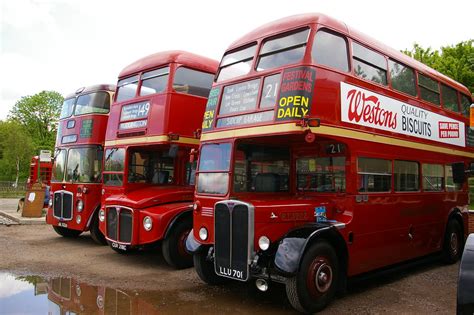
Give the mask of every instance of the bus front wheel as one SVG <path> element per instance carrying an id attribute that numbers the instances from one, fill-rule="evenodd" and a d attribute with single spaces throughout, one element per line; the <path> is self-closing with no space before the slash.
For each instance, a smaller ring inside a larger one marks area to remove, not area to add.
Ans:
<path id="1" fill-rule="evenodd" d="M 196 272 L 202 281 L 208 284 L 213 285 L 218 285 L 223 284 L 229 281 L 229 279 L 222 277 L 218 276 L 215 271 L 214 267 L 214 263 L 208 258 L 209 248 L 205 248 L 193 254 L 194 265 Z"/>
<path id="2" fill-rule="evenodd" d="M 443 244 L 443 261 L 448 264 L 452 264 L 459 260 L 461 256 L 462 252 L 463 240 L 462 230 L 460 225 L 458 221 L 452 219 L 448 223 Z"/>
<path id="3" fill-rule="evenodd" d="M 337 256 L 332 246 L 328 243 L 324 241 L 320 241 L 313 244 L 305 253 L 302 260 L 299 272 L 293 277 L 288 279 L 286 283 L 286 292 L 291 305 L 297 310 L 304 313 L 312 313 L 317 312 L 325 308 L 333 298 L 336 292 L 339 274 Z"/>
<path id="4" fill-rule="evenodd" d="M 93 217 L 91 221 L 90 229 L 90 233 L 91 237 L 97 244 L 102 245 L 107 245 L 107 241 L 102 233 L 99 228 L 99 223 L 98 214 L 99 210 L 97 210 L 93 215 Z"/>
<path id="5" fill-rule="evenodd" d="M 82 232 L 82 231 L 70 229 L 58 226 L 53 226 L 54 231 L 58 234 L 64 237 L 69 238 L 74 238 L 79 236 Z"/>
<path id="6" fill-rule="evenodd" d="M 187 253 L 185 249 L 185 245 L 186 239 L 192 228 L 192 217 L 180 221 L 174 226 L 172 228 L 169 235 L 164 239 L 162 246 L 162 253 L 165 260 L 168 264 L 178 269 L 181 269 L 191 267 L 193 264 L 193 259 L 191 254 Z"/>

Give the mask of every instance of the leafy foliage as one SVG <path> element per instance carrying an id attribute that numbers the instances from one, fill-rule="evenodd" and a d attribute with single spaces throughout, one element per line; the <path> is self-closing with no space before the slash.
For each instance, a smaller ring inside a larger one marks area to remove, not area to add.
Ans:
<path id="1" fill-rule="evenodd" d="M 429 47 L 425 49 L 418 44 L 416 42 L 411 50 L 403 50 L 402 52 L 411 57 L 448 76 L 464 85 L 474 94 L 474 53 L 473 40 L 467 40 L 452 46 L 441 47 L 440 51 L 433 50 Z"/>
<path id="2" fill-rule="evenodd" d="M 53 150 L 54 148 L 56 134 L 57 124 L 63 100 L 63 98 L 58 92 L 50 91 L 43 91 L 35 95 L 22 97 L 14 106 L 10 112 L 9 120 L 16 122 L 23 126 L 32 139 L 37 150 L 44 149 Z"/>
<path id="3" fill-rule="evenodd" d="M 29 174 L 29 164 L 32 156 L 36 154 L 34 148 L 32 139 L 23 126 L 14 121 L 0 121 L 0 180 L 6 180 L 10 181 L 15 179 L 17 175 L 17 163 L 19 163 L 19 178 L 26 179 Z"/>

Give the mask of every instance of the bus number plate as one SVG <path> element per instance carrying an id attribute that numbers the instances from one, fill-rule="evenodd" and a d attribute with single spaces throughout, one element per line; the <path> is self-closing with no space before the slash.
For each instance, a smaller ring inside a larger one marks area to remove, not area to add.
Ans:
<path id="1" fill-rule="evenodd" d="M 112 242 L 111 245 L 114 248 L 124 251 L 128 250 L 127 249 L 126 245 L 120 244 L 116 242 Z"/>
<path id="2" fill-rule="evenodd" d="M 61 222 L 60 223 L 59 221 L 58 226 L 65 228 L 69 227 L 68 226 L 67 223 Z"/>
<path id="3" fill-rule="evenodd" d="M 217 274 L 221 276 L 238 280 L 242 281 L 246 281 L 247 279 L 247 271 L 245 270 L 237 270 L 232 268 L 228 268 L 219 266 L 216 266 L 216 270 Z"/>

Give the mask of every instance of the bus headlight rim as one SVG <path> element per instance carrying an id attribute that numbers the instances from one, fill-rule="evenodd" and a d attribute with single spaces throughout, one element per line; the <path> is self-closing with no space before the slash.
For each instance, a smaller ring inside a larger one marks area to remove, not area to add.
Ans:
<path id="1" fill-rule="evenodd" d="M 152 229 L 153 225 L 152 218 L 149 216 L 145 216 L 143 220 L 143 226 L 146 231 L 150 231 Z"/>
<path id="2" fill-rule="evenodd" d="M 203 241 L 207 240 L 208 236 L 208 231 L 205 227 L 201 227 L 199 231 L 199 238 Z"/>
<path id="3" fill-rule="evenodd" d="M 270 246 L 270 239 L 266 236 L 264 235 L 260 237 L 258 241 L 259 248 L 263 251 L 267 251 Z"/>
<path id="4" fill-rule="evenodd" d="M 102 208 L 100 211 L 99 209 L 99 215 L 98 213 L 99 220 L 100 222 L 104 222 L 105 220 L 105 212 Z"/>

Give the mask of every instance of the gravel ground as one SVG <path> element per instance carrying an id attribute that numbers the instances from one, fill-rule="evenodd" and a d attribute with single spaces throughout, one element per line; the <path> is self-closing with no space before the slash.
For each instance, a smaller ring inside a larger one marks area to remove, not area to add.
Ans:
<path id="1" fill-rule="evenodd" d="M 253 284 L 233 283 L 224 287 L 211 287 L 204 284 L 199 280 L 193 269 L 175 270 L 167 266 L 159 252 L 140 252 L 129 255 L 122 255 L 114 252 L 109 247 L 96 245 L 87 233 L 76 239 L 67 239 L 57 236 L 50 226 L 0 225 L 0 271 L 7 271 L 17 274 L 51 277 L 56 276 L 68 276 L 93 285 L 132 290 L 149 291 L 149 294 L 159 294 L 162 301 L 181 300 L 192 308 L 193 313 L 200 313 L 281 314 L 294 313 L 286 300 L 283 285 L 273 285 L 267 294 L 256 291 Z M 455 311 L 458 264 L 447 266 L 442 265 L 436 261 L 431 261 L 382 276 L 373 276 L 368 279 L 352 282 L 346 295 L 335 300 L 323 313 L 328 314 L 434 314 L 453 314 Z"/>
<path id="2" fill-rule="evenodd" d="M 7 218 L 0 215 L 0 225 L 12 225 L 19 224 Z"/>

